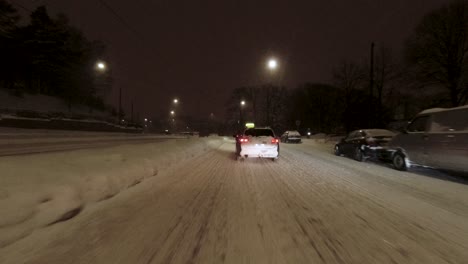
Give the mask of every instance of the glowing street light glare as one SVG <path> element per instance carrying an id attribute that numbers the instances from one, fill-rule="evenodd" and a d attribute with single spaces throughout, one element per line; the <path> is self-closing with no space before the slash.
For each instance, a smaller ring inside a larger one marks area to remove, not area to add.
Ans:
<path id="1" fill-rule="evenodd" d="M 96 66 L 97 68 L 97 69 L 102 71 L 106 69 L 106 64 L 103 62 L 97 62 Z"/>
<path id="2" fill-rule="evenodd" d="M 242 100 L 240 104 L 243 106 L 247 103 L 243 100 L 243 102 Z"/>
<path id="3" fill-rule="evenodd" d="M 272 70 L 276 69 L 278 66 L 278 62 L 274 59 L 270 59 L 268 62 L 268 68 Z"/>
<path id="4" fill-rule="evenodd" d="M 172 101 L 176 104 L 178 103 L 178 99 L 176 98 Z"/>
<path id="5" fill-rule="evenodd" d="M 172 111 L 170 112 L 172 116 L 173 115 L 175 114 L 175 111 Z"/>

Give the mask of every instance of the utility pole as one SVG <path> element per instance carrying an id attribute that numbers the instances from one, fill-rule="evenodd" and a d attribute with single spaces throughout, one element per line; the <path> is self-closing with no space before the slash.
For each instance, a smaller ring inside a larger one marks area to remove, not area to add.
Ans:
<path id="1" fill-rule="evenodd" d="M 243 124 L 243 116 L 242 109 L 242 105 L 239 105 L 239 127 L 242 132 Z"/>
<path id="2" fill-rule="evenodd" d="M 134 123 L 134 108 L 133 105 L 134 107 L 133 101 L 132 99 L 131 106 L 131 122 Z"/>
<path id="3" fill-rule="evenodd" d="M 373 42 L 371 43 L 370 60 L 370 74 L 369 93 L 369 100 L 368 104 L 369 110 L 369 128 L 371 128 L 372 127 L 374 114 L 373 109 L 374 111 L 372 104 L 373 100 L 373 96 L 374 76 L 374 51 L 375 43 Z"/>
<path id="4" fill-rule="evenodd" d="M 122 89 L 120 85 L 119 90 L 119 114 L 118 112 L 119 119 L 119 123 L 123 122 L 122 121 Z"/>

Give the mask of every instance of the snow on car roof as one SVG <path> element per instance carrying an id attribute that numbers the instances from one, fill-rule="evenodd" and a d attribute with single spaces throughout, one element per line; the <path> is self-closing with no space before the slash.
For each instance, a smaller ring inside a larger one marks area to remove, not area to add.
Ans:
<path id="1" fill-rule="evenodd" d="M 466 105 L 464 106 L 457 107 L 451 108 L 435 108 L 427 109 L 422 111 L 417 115 L 424 114 L 436 113 L 438 112 L 449 111 L 453 110 L 464 109 L 468 108 L 468 105 Z"/>

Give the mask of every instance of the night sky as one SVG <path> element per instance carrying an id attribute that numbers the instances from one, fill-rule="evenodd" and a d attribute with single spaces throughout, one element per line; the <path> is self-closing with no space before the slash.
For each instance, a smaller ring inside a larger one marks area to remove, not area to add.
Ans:
<path id="1" fill-rule="evenodd" d="M 304 82 L 330 82 L 332 67 L 344 59 L 363 60 L 368 56 L 371 41 L 390 48 L 398 55 L 404 41 L 424 14 L 448 1 L 444 0 L 326 0 L 283 1 L 271 0 L 226 1 L 222 0 L 211 1 L 139 0 L 105 0 L 117 14 L 114 14 L 98 0 L 67 1 L 63 0 L 14 0 L 29 9 L 45 3 L 52 14 L 63 11 L 70 19 L 72 24 L 84 31 L 88 38 L 102 40 L 108 45 L 108 55 L 106 59 L 111 67 L 115 83 L 109 102 L 118 105 L 118 89 L 122 87 L 124 108 L 128 114 L 132 99 L 140 116 L 156 116 L 160 112 L 168 113 L 171 98 L 176 96 L 181 99 L 184 112 L 208 117 L 211 112 L 221 118 L 224 114 L 224 105 L 231 90 L 240 86 L 276 82 L 292 87 Z M 279 61 L 281 69 L 274 75 L 269 74 L 264 67 L 268 56 L 275 56 Z"/>

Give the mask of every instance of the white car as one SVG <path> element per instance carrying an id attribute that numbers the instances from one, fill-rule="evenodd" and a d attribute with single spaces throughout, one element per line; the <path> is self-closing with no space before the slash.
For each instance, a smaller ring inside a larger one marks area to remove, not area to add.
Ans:
<path id="1" fill-rule="evenodd" d="M 273 130 L 269 128 L 250 128 L 245 130 L 244 134 L 236 137 L 236 153 L 238 159 L 251 158 L 270 158 L 274 160 L 278 159 L 279 155 L 279 139 L 275 137 Z"/>

